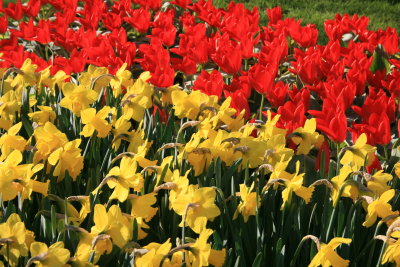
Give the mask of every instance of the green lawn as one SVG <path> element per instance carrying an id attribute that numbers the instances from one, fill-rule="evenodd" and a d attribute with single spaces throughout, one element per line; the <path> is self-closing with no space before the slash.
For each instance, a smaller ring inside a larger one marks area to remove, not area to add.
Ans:
<path id="1" fill-rule="evenodd" d="M 265 13 L 265 9 L 280 5 L 283 11 L 283 17 L 293 17 L 297 19 L 302 19 L 304 24 L 310 23 L 316 25 L 320 33 L 319 42 L 323 44 L 327 43 L 327 38 L 324 32 L 323 22 L 327 19 L 333 19 L 336 13 L 342 14 L 349 13 L 350 15 L 355 14 L 367 16 L 370 20 L 370 29 L 375 30 L 380 28 L 393 27 L 399 31 L 400 27 L 400 0 L 374 0 L 370 1 L 350 0 L 277 0 L 251 0 L 245 1 L 241 0 L 235 2 L 244 4 L 248 8 L 258 7 L 261 15 L 261 24 L 265 25 L 268 19 Z M 214 0 L 214 4 L 220 7 L 225 7 L 231 0 Z"/>

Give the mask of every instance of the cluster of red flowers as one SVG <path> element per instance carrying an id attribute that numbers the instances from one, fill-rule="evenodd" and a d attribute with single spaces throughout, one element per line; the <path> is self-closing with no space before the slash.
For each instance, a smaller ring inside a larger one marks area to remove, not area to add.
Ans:
<path id="1" fill-rule="evenodd" d="M 399 127 L 397 120 L 399 113 L 400 81 L 399 36 L 394 28 L 374 31 L 368 30 L 368 18 L 338 14 L 334 19 L 325 21 L 325 31 L 329 39 L 327 45 L 317 45 L 318 31 L 314 25 L 303 26 L 300 19 L 282 18 L 282 9 L 278 7 L 266 10 L 269 20 L 268 25 L 259 27 L 259 11 L 256 7 L 250 11 L 242 5 L 231 2 L 226 9 L 218 9 L 209 1 L 201 0 L 195 3 L 190 0 L 177 0 L 163 4 L 161 0 L 123 0 L 117 1 L 89 0 L 84 1 L 72 0 L 31 0 L 24 5 L 18 0 L 16 4 L 10 3 L 7 8 L 0 4 L 0 33 L 7 37 L 0 41 L 2 55 L 0 67 L 21 66 L 27 57 L 42 70 L 51 65 L 51 75 L 62 69 L 66 74 L 82 72 L 88 64 L 107 67 L 113 74 L 126 62 L 128 69 L 150 71 L 151 77 L 150 82 L 158 87 L 170 87 L 176 82 L 177 72 L 185 77 L 183 84 L 192 79 L 193 89 L 221 98 L 232 97 L 231 105 L 239 111 L 246 109 L 246 117 L 250 116 L 249 98 L 254 98 L 254 90 L 265 97 L 265 107 L 280 115 L 278 126 L 292 131 L 303 126 L 307 117 L 314 116 L 317 120 L 317 128 L 334 142 L 343 142 L 350 133 L 353 141 L 363 132 L 367 134 L 369 145 L 388 145 Z M 40 46 L 45 46 L 47 53 L 38 53 Z"/>

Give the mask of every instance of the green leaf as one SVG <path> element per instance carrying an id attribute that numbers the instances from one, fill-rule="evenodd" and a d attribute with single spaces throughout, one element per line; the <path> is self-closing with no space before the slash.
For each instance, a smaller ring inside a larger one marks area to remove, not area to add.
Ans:
<path id="1" fill-rule="evenodd" d="M 252 266 L 255 267 L 261 267 L 262 265 L 263 257 L 263 253 L 261 252 L 259 252 L 256 257 L 254 261 L 253 262 Z"/>
<path id="2" fill-rule="evenodd" d="M 57 233 L 57 223 L 56 214 L 55 205 L 52 205 L 51 208 L 51 227 L 52 239 L 55 240 L 57 236 L 56 231 Z"/>
<path id="3" fill-rule="evenodd" d="M 376 48 L 373 54 L 373 61 L 370 68 L 371 72 L 375 73 L 376 71 L 381 70 L 385 70 L 386 72 L 387 73 L 390 69 L 390 64 L 388 60 L 386 59 L 385 54 L 386 54 L 383 47 L 379 44 Z"/>
<path id="4" fill-rule="evenodd" d="M 21 120 L 24 128 L 28 136 L 29 137 L 33 135 L 34 130 L 30 121 L 27 117 L 27 115 L 23 114 L 21 116 Z"/>

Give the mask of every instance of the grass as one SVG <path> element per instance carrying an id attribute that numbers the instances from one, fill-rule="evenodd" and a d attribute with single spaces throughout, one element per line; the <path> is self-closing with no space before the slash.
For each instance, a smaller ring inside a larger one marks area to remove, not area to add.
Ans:
<path id="1" fill-rule="evenodd" d="M 265 13 L 265 9 L 280 5 L 283 11 L 283 17 L 293 17 L 297 19 L 302 19 L 304 24 L 316 24 L 319 31 L 319 43 L 324 44 L 327 42 L 327 37 L 325 34 L 323 24 L 325 20 L 334 18 L 336 13 L 343 14 L 347 13 L 351 15 L 355 14 L 367 16 L 370 20 L 369 29 L 373 30 L 382 29 L 389 27 L 400 29 L 400 22 L 399 18 L 400 10 L 400 1 L 396 0 L 389 1 L 381 0 L 366 1 L 354 0 L 294 0 L 251 0 L 247 1 L 235 1 L 238 3 L 242 3 L 248 8 L 258 7 L 260 12 L 260 21 L 261 25 L 265 25 L 268 19 Z M 230 0 L 213 0 L 214 4 L 219 7 L 226 7 Z"/>

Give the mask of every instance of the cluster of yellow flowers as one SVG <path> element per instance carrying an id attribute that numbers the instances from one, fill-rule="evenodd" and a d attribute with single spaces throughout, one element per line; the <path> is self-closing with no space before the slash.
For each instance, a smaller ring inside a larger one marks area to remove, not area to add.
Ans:
<path id="1" fill-rule="evenodd" d="M 225 198 L 216 186 L 205 187 L 197 177 L 207 171 L 218 159 L 227 166 L 240 162 L 239 170 L 251 169 L 255 178 L 268 174 L 268 180 L 259 188 L 259 179 L 240 181 L 236 195 L 239 203 L 231 219 L 235 220 L 241 215 L 246 222 L 257 213 L 265 193 L 283 186 L 281 210 L 291 203 L 294 194 L 309 204 L 316 186 L 323 184 L 330 188 L 330 197 L 335 208 L 341 196 L 351 198 L 354 202 L 362 201 L 367 214 L 363 225 L 370 228 L 379 217 L 391 230 L 382 262 L 400 262 L 399 247 L 400 243 L 399 214 L 389 203 L 396 193 L 388 184 L 394 177 L 380 170 L 372 175 L 365 172 L 365 167 L 372 163 L 375 148 L 367 144 L 366 134 L 362 134 L 354 145 L 343 148 L 336 176 L 330 180 L 316 179 L 307 187 L 304 180 L 305 170 L 300 164 L 299 155 L 307 156 L 314 148 L 319 149 L 325 138 L 316 131 L 316 122 L 314 118 L 307 120 L 304 125 L 288 135 L 286 130 L 275 126 L 280 116 L 269 113 L 267 121 L 245 122 L 243 112 L 236 116 L 229 97 L 221 104 L 215 96 L 209 96 L 197 91 L 186 92 L 177 86 L 166 88 L 155 88 L 147 82 L 150 77 L 148 72 L 142 73 L 136 80 L 124 66 L 113 76 L 104 68 L 91 66 L 76 77 L 69 77 L 62 70 L 51 76 L 48 68 L 36 73 L 37 68 L 28 58 L 20 69 L 1 69 L 0 130 L 0 193 L 2 202 L 15 200 L 24 202 L 34 194 L 40 194 L 57 204 L 56 219 L 64 225 L 64 231 L 77 233 L 79 239 L 73 256 L 61 240 L 49 246 L 44 243 L 35 241 L 35 233 L 28 230 L 18 214 L 1 214 L 4 223 L 0 224 L 0 253 L 11 266 L 16 266 L 20 257 L 29 257 L 28 263 L 43 266 L 89 266 L 97 263 L 102 255 L 111 253 L 114 246 L 133 255 L 136 266 L 180 266 L 184 262 L 190 266 L 224 265 L 226 249 L 214 249 L 208 241 L 213 232 L 211 223 L 221 215 L 221 207 L 216 204 L 217 197 Z M 152 242 L 142 246 L 136 242 L 148 237 L 149 223 L 157 213 L 164 212 L 157 203 L 160 192 L 167 192 L 166 206 L 182 219 L 183 237 L 172 243 L 170 238 L 163 243 Z M 144 116 L 155 104 L 182 120 L 172 141 L 155 148 L 146 131 Z M 96 184 L 81 176 L 86 164 L 85 157 L 103 140 L 108 140 L 110 160 L 105 159 L 105 176 L 97 178 Z M 350 243 L 352 239 L 334 238 L 327 244 L 318 244 L 318 252 L 309 266 L 344 266 L 349 263 L 333 251 L 342 243 Z M 63 181 L 67 175 L 76 183 L 82 183 L 88 190 L 86 195 L 71 195 L 63 198 L 52 192 L 52 187 Z M 191 228 L 197 239 L 185 238 L 185 227 Z M 151 187 L 145 186 L 152 175 L 156 178 Z M 58 127 L 60 120 L 67 120 L 62 129 Z M 90 229 L 81 225 L 89 220 Z M 187 163 L 191 164 L 189 170 L 181 167 Z M 295 145 L 294 149 L 287 147 L 289 141 Z M 108 199 L 108 203 L 101 203 L 99 199 Z M 295 165 L 294 172 L 288 165 Z M 398 162 L 396 170 L 400 170 Z"/>

